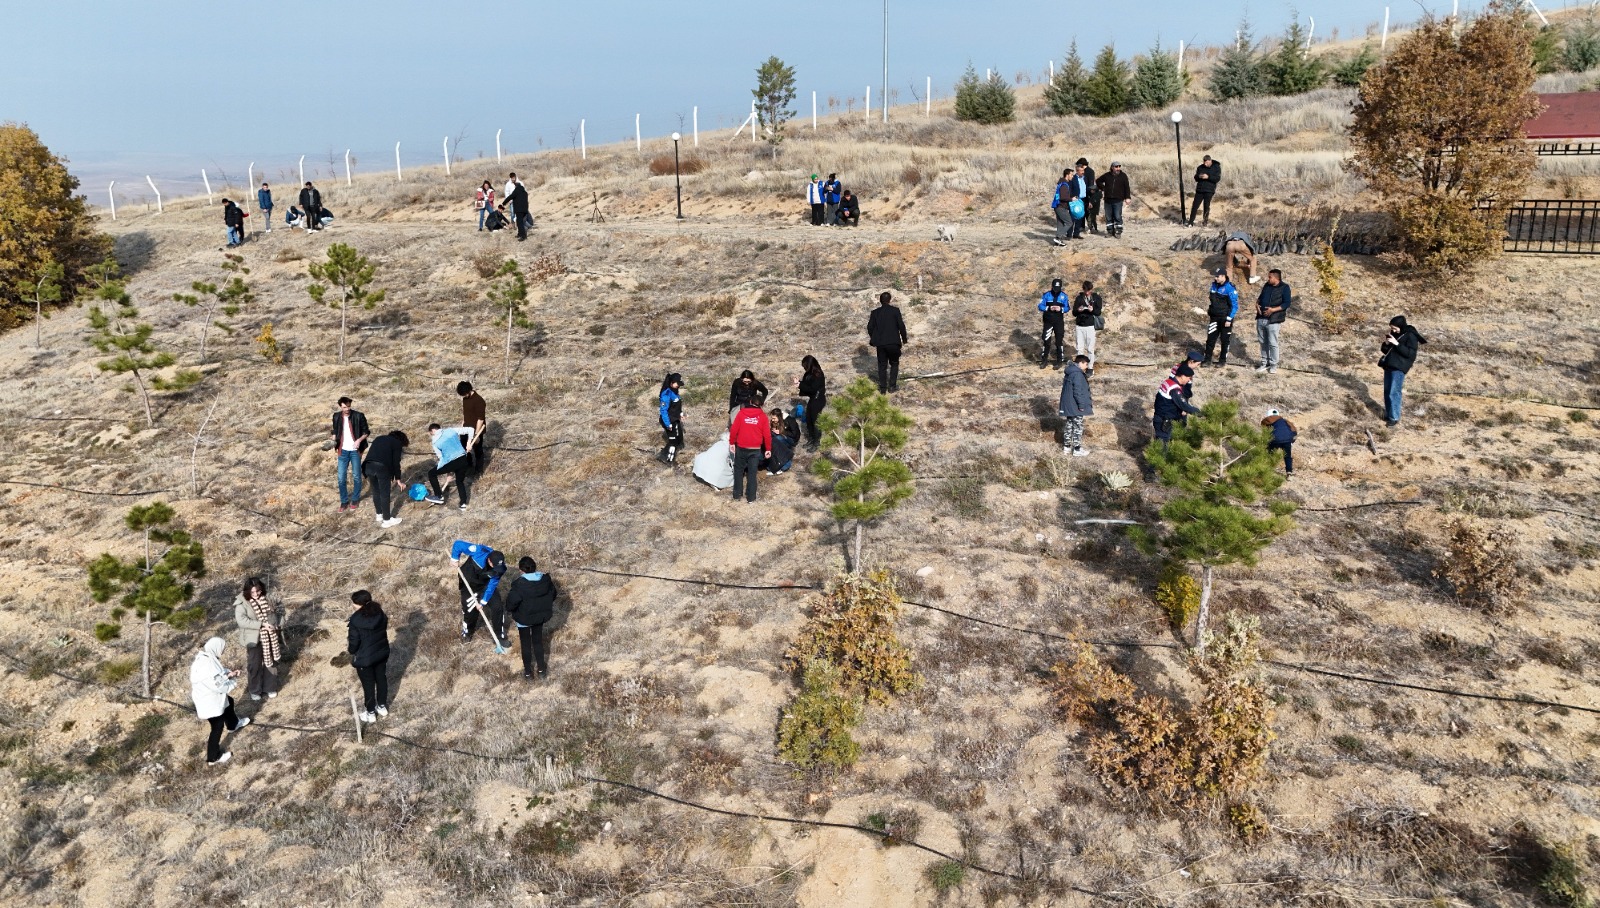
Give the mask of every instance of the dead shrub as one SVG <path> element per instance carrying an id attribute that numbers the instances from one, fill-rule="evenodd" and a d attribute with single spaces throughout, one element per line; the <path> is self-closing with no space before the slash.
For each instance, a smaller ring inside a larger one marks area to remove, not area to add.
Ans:
<path id="1" fill-rule="evenodd" d="M 487 280 L 493 277 L 503 264 L 503 260 L 499 253 L 489 249 L 484 249 L 474 254 L 470 260 L 474 271 L 480 278 Z"/>
<path id="2" fill-rule="evenodd" d="M 1511 610 L 1522 591 L 1523 584 L 1518 571 L 1519 561 L 1510 532 L 1498 525 L 1485 532 L 1473 521 L 1459 517 L 1451 522 L 1446 550 L 1432 574 L 1442 581 L 1460 604 L 1492 614 L 1499 614 Z"/>
<path id="3" fill-rule="evenodd" d="M 908 187 L 915 187 L 921 184 L 926 177 L 920 167 L 915 164 L 907 164 L 903 169 L 900 175 L 900 180 L 902 184 Z"/>
<path id="4" fill-rule="evenodd" d="M 674 171 L 674 156 L 667 154 L 661 154 L 651 159 L 649 163 L 649 171 L 652 175 L 659 176 L 672 175 Z M 680 159 L 677 163 L 677 173 L 686 175 L 699 173 L 705 169 L 707 165 L 703 159 L 694 157 Z"/>
<path id="5" fill-rule="evenodd" d="M 910 652 L 894 633 L 901 609 L 901 600 L 894 579 L 888 572 L 879 570 L 868 574 L 848 574 L 837 577 L 822 599 L 813 606 L 799 637 L 784 656 L 791 670 L 800 671 L 819 659 L 838 665 L 845 688 L 861 692 L 869 699 L 882 702 L 920 686 L 921 676 L 912 670 Z"/>

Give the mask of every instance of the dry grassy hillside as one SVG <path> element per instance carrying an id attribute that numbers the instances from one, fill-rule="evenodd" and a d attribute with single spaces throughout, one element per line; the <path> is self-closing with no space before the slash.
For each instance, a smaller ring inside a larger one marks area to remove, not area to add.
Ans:
<path id="1" fill-rule="evenodd" d="M 1284 409 L 1298 425 L 1295 528 L 1251 567 L 1220 571 L 1217 612 L 1259 617 L 1273 659 L 1371 678 L 1584 708 L 1450 696 L 1273 667 L 1276 735 L 1266 777 L 1242 802 L 1259 811 L 1179 811 L 1109 792 L 1083 764 L 1084 730 L 1053 711 L 1046 682 L 1066 635 L 1157 644 L 1177 642 L 1151 598 L 1155 563 L 1097 518 L 1147 519 L 1164 494 L 1141 469 L 1151 397 L 1166 368 L 1199 341 L 1207 257 L 1168 249 L 1187 233 L 1151 212 L 1171 207 L 1170 124 L 1153 114 L 1100 123 L 1034 119 L 991 131 L 936 118 L 798 132 L 776 162 L 724 137 L 705 138 L 676 223 L 671 176 L 649 176 L 648 157 L 619 147 L 535 157 L 323 188 L 339 223 L 318 236 L 276 228 L 242 248 L 256 297 L 212 342 L 212 371 L 194 391 L 159 398 L 154 431 L 120 378 L 97 371 L 78 310 L 9 337 L 0 353 L 9 448 L 0 575 L 0 803 L 9 823 L 0 893 L 9 905 L 801 905 L 1543 905 L 1552 843 L 1596 862 L 1597 631 L 1595 301 L 1585 260 L 1511 257 L 1448 296 L 1363 256 L 1345 262 L 1363 323 L 1342 336 L 1324 333 L 1308 260 L 1274 257 L 1300 298 L 1277 376 L 1239 367 L 1201 372 L 1196 398 Z M 899 403 L 911 417 L 915 496 L 867 532 L 867 560 L 898 575 L 908 598 L 990 623 L 909 607 L 899 629 L 926 684 L 865 716 L 859 765 L 835 777 L 797 774 L 776 757 L 775 723 L 796 686 L 781 661 L 820 585 L 842 569 L 844 535 L 802 453 L 793 474 L 763 481 L 761 503 L 746 507 L 657 462 L 653 400 L 663 372 L 686 374 L 689 448 L 703 450 L 721 427 L 723 388 L 744 367 L 786 390 L 804 353 L 818 355 L 836 389 L 872 367 L 862 330 L 874 295 L 895 289 L 911 331 Z M 1363 200 L 1337 166 L 1345 95 L 1332 92 L 1190 113 L 1185 133 L 1229 168 L 1214 214 L 1224 226 L 1275 230 Z M 405 503 L 400 527 L 378 530 L 368 509 L 340 514 L 324 428 L 338 396 L 350 394 L 378 432 L 403 427 L 425 453 L 425 424 L 454 418 L 463 377 L 487 396 L 494 458 L 468 512 Z M 208 552 L 201 627 L 156 630 L 156 704 L 138 700 L 134 639 L 96 643 L 84 565 L 103 551 L 133 554 L 127 507 L 167 499 Z M 231 765 L 203 765 L 203 727 L 188 709 L 187 663 L 207 635 L 232 636 L 232 595 L 255 572 L 289 605 L 287 679 L 278 699 L 240 705 L 257 723 L 230 737 Z M 562 584 L 548 684 L 525 684 L 516 658 L 458 641 L 449 542 L 464 537 L 537 558 Z M 189 202 L 107 224 L 156 338 L 195 364 L 199 319 L 170 295 L 220 275 L 221 210 Z M 1034 301 L 1052 276 L 1099 281 L 1109 303 L 1085 458 L 1061 457 L 1054 414 L 1061 374 L 1028 363 L 1038 332 Z M 1050 247 L 1046 188 L 1078 154 L 1127 164 L 1136 188 L 1124 238 Z M 1457 604 L 1433 575 L 1457 518 L 1508 529 L 1528 593 L 1513 611 L 1491 614 Z M 351 733 L 352 671 L 341 662 L 348 592 L 369 587 L 391 614 L 393 711 L 359 746 Z M 338 313 L 307 298 L 306 266 L 339 241 L 376 260 L 389 301 L 353 318 L 348 363 L 336 362 Z M 1376 348 L 1381 326 L 1404 310 L 1427 337 L 1400 429 L 1384 429 Z M 504 316 L 485 301 L 486 274 L 507 257 L 562 265 L 533 289 L 535 329 L 519 331 L 513 375 L 503 372 Z M 470 188 L 511 168 L 529 175 L 538 227 L 527 243 L 472 229 Z M 959 875 L 931 854 L 848 830 L 718 814 L 584 778 L 614 779 L 720 810 L 850 824 L 894 818 L 922 844 L 982 866 Z M 804 174 L 835 170 L 863 199 L 862 227 L 827 231 L 804 224 Z M 1103 652 L 1146 690 L 1182 694 L 1192 686 L 1176 648 L 1110 647 Z M 262 360 L 250 339 L 269 321 L 289 355 L 283 367 Z M 1100 471 L 1135 477 L 1126 497 L 1104 495 Z M 935 242 L 935 224 L 958 224 L 955 243 Z"/>

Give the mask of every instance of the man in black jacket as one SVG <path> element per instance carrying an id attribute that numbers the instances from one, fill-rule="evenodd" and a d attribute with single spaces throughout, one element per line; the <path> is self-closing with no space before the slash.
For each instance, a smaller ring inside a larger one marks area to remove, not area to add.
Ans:
<path id="1" fill-rule="evenodd" d="M 368 446 L 369 430 L 366 418 L 362 412 L 353 409 L 353 401 L 348 396 L 338 399 L 338 408 L 332 416 L 332 444 L 337 457 L 337 470 L 340 499 L 340 510 L 356 511 L 362 490 L 361 455 Z M 353 476 L 353 490 L 347 491 L 347 476 Z"/>
<path id="2" fill-rule="evenodd" d="M 230 199 L 223 198 L 224 218 L 228 236 L 227 246 L 231 248 L 241 245 L 244 240 L 244 221 L 245 215 L 242 209 Z"/>
<path id="3" fill-rule="evenodd" d="M 1427 342 L 1414 327 L 1409 325 L 1405 316 L 1399 315 L 1391 319 L 1389 330 L 1382 343 L 1379 364 L 1384 374 L 1384 405 L 1386 424 L 1391 428 L 1397 426 L 1400 421 L 1404 379 L 1414 362 L 1420 346 Z"/>
<path id="4" fill-rule="evenodd" d="M 395 430 L 372 441 L 361 469 L 371 486 L 373 501 L 379 525 L 385 528 L 396 526 L 402 521 L 399 517 L 391 517 L 391 493 L 394 486 L 403 487 L 401 457 L 410 440 L 403 432 Z"/>
<path id="5" fill-rule="evenodd" d="M 1106 211 L 1106 232 L 1108 236 L 1121 237 L 1123 230 L 1123 203 L 1131 198 L 1131 190 L 1128 178 L 1119 162 L 1112 162 L 1110 171 L 1101 175 L 1095 182 L 1102 195 Z"/>
<path id="6" fill-rule="evenodd" d="M 1197 212 L 1203 211 L 1203 224 L 1208 225 L 1210 204 L 1222 177 L 1220 162 L 1214 161 L 1210 155 L 1205 155 L 1201 164 L 1196 170 L 1194 177 L 1194 195 L 1187 222 L 1187 226 L 1193 226 Z"/>
<path id="7" fill-rule="evenodd" d="M 1086 359 L 1085 378 L 1091 378 L 1094 370 L 1097 333 L 1103 321 L 1103 299 L 1094 289 L 1094 283 L 1088 279 L 1081 283 L 1081 291 L 1074 299 L 1072 307 L 1075 330 L 1075 351 L 1079 358 Z"/>
<path id="8" fill-rule="evenodd" d="M 300 207 L 305 214 L 305 230 L 322 230 L 322 202 L 320 193 L 310 181 L 306 181 L 298 197 Z"/>
<path id="9" fill-rule="evenodd" d="M 1084 178 L 1087 193 L 1084 199 L 1086 211 L 1085 222 L 1090 233 L 1099 235 L 1098 221 L 1102 196 L 1102 192 L 1097 180 L 1096 173 L 1086 158 L 1080 158 L 1076 163 L 1077 167 L 1082 168 L 1081 172 Z"/>
<path id="10" fill-rule="evenodd" d="M 526 241 L 527 231 L 531 221 L 531 216 L 529 212 L 529 199 L 526 188 L 521 181 L 515 180 L 513 175 L 512 187 L 498 207 L 503 211 L 508 204 L 512 206 L 513 218 L 517 227 L 519 241 Z"/>
<path id="11" fill-rule="evenodd" d="M 1291 305 L 1292 297 L 1290 286 L 1283 282 L 1281 270 L 1271 269 L 1258 297 L 1256 323 L 1261 359 L 1255 371 L 1276 374 L 1279 361 L 1279 338 L 1281 328 L 1286 319 L 1286 314 Z"/>
<path id="12" fill-rule="evenodd" d="M 880 394 L 898 392 L 898 369 L 902 347 L 909 340 L 901 311 L 891 303 L 891 292 L 883 291 L 879 297 L 879 306 L 871 313 L 867 328 L 870 345 L 877 349 L 878 383 Z"/>
<path id="13" fill-rule="evenodd" d="M 513 582 L 507 595 L 506 608 L 509 619 L 515 623 L 518 631 L 525 679 L 533 679 L 536 668 L 538 680 L 545 680 L 548 672 L 543 626 L 552 616 L 558 589 L 553 579 L 548 574 L 538 571 L 534 558 L 524 556 L 517 562 L 521 574 Z"/>

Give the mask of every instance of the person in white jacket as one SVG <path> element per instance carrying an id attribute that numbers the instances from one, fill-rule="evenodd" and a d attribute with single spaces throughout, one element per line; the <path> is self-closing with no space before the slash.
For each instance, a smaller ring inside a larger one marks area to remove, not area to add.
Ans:
<path id="1" fill-rule="evenodd" d="M 235 713 L 233 699 L 229 694 L 237 685 L 238 670 L 229 670 L 222 663 L 221 656 L 226 644 L 222 637 L 213 637 L 208 640 L 191 665 L 190 676 L 192 698 L 199 718 L 208 720 L 210 727 L 206 755 L 208 765 L 219 765 L 231 759 L 231 752 L 221 750 L 221 738 L 224 728 L 231 732 L 239 730 L 250 723 L 251 719 L 238 717 Z"/>

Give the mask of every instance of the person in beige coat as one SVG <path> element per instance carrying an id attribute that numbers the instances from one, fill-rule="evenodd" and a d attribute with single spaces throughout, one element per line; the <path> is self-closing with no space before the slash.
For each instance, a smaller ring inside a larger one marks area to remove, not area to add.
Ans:
<path id="1" fill-rule="evenodd" d="M 280 601 L 270 600 L 264 583 L 260 578 L 250 577 L 245 582 L 242 590 L 234 601 L 234 613 L 238 631 L 238 641 L 245 649 L 247 657 L 248 677 L 247 691 L 252 701 L 276 697 L 279 687 L 277 667 L 283 656 L 282 624 L 285 612 Z"/>

